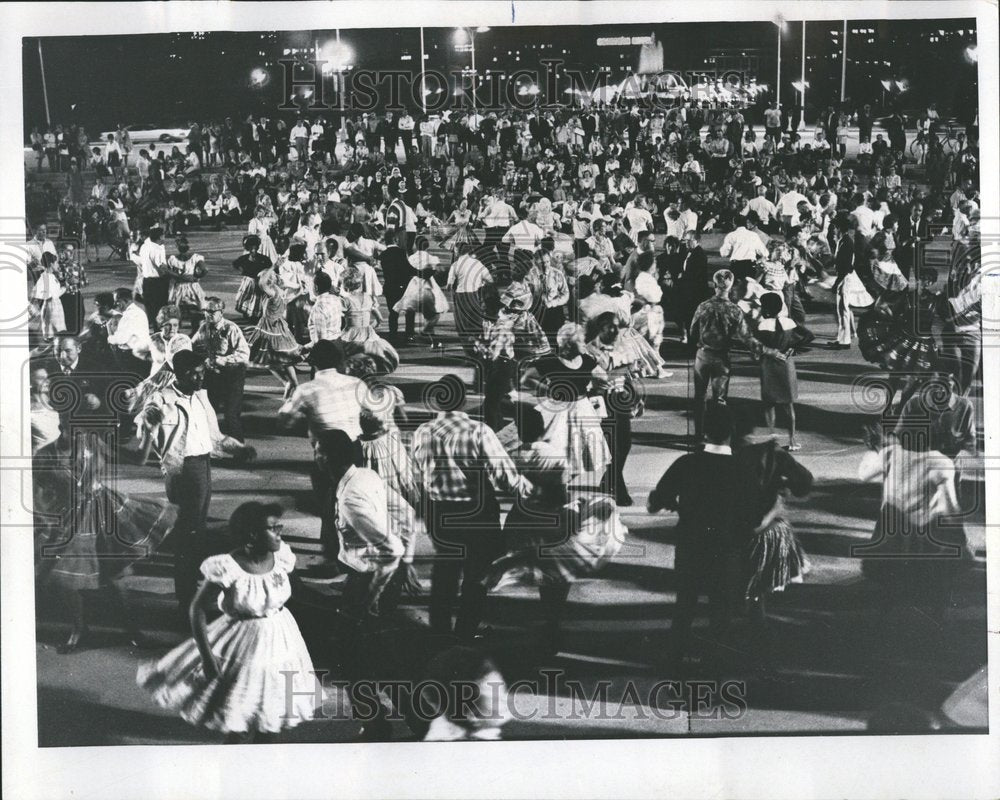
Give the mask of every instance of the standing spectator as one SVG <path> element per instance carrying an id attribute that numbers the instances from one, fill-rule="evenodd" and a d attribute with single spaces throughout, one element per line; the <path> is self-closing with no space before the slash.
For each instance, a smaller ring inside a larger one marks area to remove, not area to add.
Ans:
<path id="1" fill-rule="evenodd" d="M 205 382 L 207 393 L 214 409 L 224 417 L 220 428 L 222 433 L 239 441 L 245 441 L 241 415 L 247 366 L 249 362 L 250 348 L 240 327 L 223 316 L 224 302 L 215 296 L 208 296 L 202 307 L 204 320 L 192 338 L 193 348 L 207 358 Z"/>
<path id="2" fill-rule="evenodd" d="M 416 123 L 408 110 L 404 110 L 398 121 L 397 125 L 400 137 L 402 141 L 404 157 L 408 162 L 411 157 L 413 145 L 413 134 Z"/>

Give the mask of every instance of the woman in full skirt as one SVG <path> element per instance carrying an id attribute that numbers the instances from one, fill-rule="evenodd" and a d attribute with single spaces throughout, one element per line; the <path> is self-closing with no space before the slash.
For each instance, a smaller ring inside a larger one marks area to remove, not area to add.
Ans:
<path id="1" fill-rule="evenodd" d="M 177 243 L 178 255 L 167 258 L 167 267 L 173 279 L 168 303 L 179 308 L 184 319 L 190 320 L 192 334 L 196 331 L 203 317 L 202 310 L 205 300 L 205 294 L 199 280 L 206 274 L 204 255 L 190 253 L 190 246 L 186 239 L 178 238 Z"/>
<path id="2" fill-rule="evenodd" d="M 290 576 L 296 557 L 280 537 L 282 506 L 251 501 L 238 507 L 230 519 L 230 531 L 243 542 L 232 552 L 208 557 L 200 567 L 205 580 L 191 605 L 192 637 L 156 661 L 141 665 L 136 680 L 160 706 L 176 712 L 190 724 L 226 734 L 225 743 L 262 742 L 315 716 L 318 698 L 322 698 L 322 686 L 296 621 L 285 605 L 291 596 Z M 207 624 L 206 611 L 216 605 L 223 614 Z"/>
<path id="3" fill-rule="evenodd" d="M 56 597 L 72 625 L 68 639 L 57 649 L 62 655 L 74 652 L 86 641 L 89 632 L 84 615 L 83 590 L 102 590 L 109 593 L 131 643 L 137 647 L 146 644 L 118 582 L 132 564 L 153 554 L 177 518 L 174 506 L 160 501 L 126 495 L 109 487 L 103 479 L 109 472 L 107 453 L 112 441 L 102 430 L 73 430 L 71 442 L 66 443 L 61 434 L 58 414 L 49 403 L 49 377 L 45 368 L 38 365 L 31 373 L 31 410 L 33 449 L 33 498 L 36 588 Z"/>
<path id="4" fill-rule="evenodd" d="M 746 510 L 752 533 L 746 548 L 744 563 L 744 593 L 752 619 L 760 630 L 759 643 L 766 653 L 766 600 L 773 593 L 783 591 L 790 583 L 801 583 L 811 566 L 788 520 L 783 497 L 788 491 L 798 497 L 805 496 L 812 487 L 813 475 L 772 438 L 763 442 L 735 447 L 734 454 L 751 480 L 747 483 Z"/>
<path id="5" fill-rule="evenodd" d="M 284 398 L 289 398 L 298 384 L 295 366 L 301 359 L 301 347 L 292 334 L 286 319 L 285 293 L 274 267 L 261 272 L 259 279 L 259 285 L 265 297 L 260 320 L 246 336 L 250 349 L 250 360 L 252 364 L 266 369 L 285 385 Z"/>
<path id="6" fill-rule="evenodd" d="M 371 294 L 364 291 L 362 276 L 358 270 L 351 268 L 344 272 L 343 281 L 343 325 L 341 337 L 347 356 L 362 353 L 371 356 L 378 365 L 381 372 L 387 374 L 395 371 L 399 364 L 399 355 L 393 346 L 379 335 L 376 329 L 382 318 L 377 299 Z"/>

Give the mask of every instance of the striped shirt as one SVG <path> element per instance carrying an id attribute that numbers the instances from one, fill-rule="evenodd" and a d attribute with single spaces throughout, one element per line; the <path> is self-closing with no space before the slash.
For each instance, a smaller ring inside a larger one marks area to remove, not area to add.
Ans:
<path id="1" fill-rule="evenodd" d="M 490 428 L 481 422 L 473 420 L 464 412 L 438 412 L 437 418 L 418 427 L 414 434 L 412 448 L 414 476 L 416 484 L 430 500 L 438 502 L 469 502 L 480 494 L 479 486 L 470 486 L 470 482 L 476 483 L 476 476 L 485 473 L 496 489 L 526 495 L 531 489 L 531 483 L 518 473 L 514 463 Z"/>
<path id="2" fill-rule="evenodd" d="M 361 433 L 360 423 L 361 405 L 367 394 L 366 385 L 357 378 L 340 374 L 336 369 L 318 370 L 312 381 L 299 385 L 286 403 L 279 409 L 279 416 L 290 422 L 306 420 L 310 437 L 315 444 L 318 434 L 325 430 L 338 429 L 345 431 L 352 439 L 357 439 Z"/>
<path id="3" fill-rule="evenodd" d="M 311 342 L 315 343 L 320 340 L 335 340 L 340 338 L 342 329 L 343 303 L 340 297 L 327 292 L 318 296 L 310 311 L 308 321 L 308 329 Z"/>

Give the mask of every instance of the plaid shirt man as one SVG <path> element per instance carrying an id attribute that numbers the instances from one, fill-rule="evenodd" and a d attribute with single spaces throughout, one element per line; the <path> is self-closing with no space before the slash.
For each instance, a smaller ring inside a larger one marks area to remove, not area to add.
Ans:
<path id="1" fill-rule="evenodd" d="M 438 412 L 437 418 L 418 427 L 414 434 L 412 445 L 414 477 L 416 485 L 422 489 L 430 500 L 437 502 L 470 502 L 478 493 L 478 487 L 470 486 L 470 478 L 483 470 L 488 475 L 495 488 L 526 495 L 532 486 L 524 477 L 519 475 L 513 461 L 503 448 L 493 431 L 483 423 L 471 419 L 464 411 Z"/>
<path id="2" fill-rule="evenodd" d="M 357 439 L 361 434 L 360 422 L 361 404 L 367 396 L 367 386 L 355 377 L 343 375 L 334 368 L 318 370 L 313 380 L 298 386 L 292 395 L 279 411 L 279 416 L 289 422 L 306 421 L 310 437 L 315 445 L 317 434 L 323 430 L 338 429 L 343 430 L 353 439 Z"/>
<path id="3" fill-rule="evenodd" d="M 245 337 L 239 326 L 230 320 L 222 319 L 217 326 L 208 321 L 202 322 L 192 341 L 195 349 L 204 348 L 212 359 L 220 366 L 245 365 L 249 363 L 250 349 Z"/>
<path id="4" fill-rule="evenodd" d="M 789 276 L 783 264 L 775 261 L 764 261 L 761 267 L 761 272 L 759 280 L 762 285 L 769 290 L 777 292 L 781 292 L 784 288 L 785 284 L 789 282 Z"/>
<path id="5" fill-rule="evenodd" d="M 308 322 L 308 328 L 311 342 L 315 343 L 320 340 L 335 340 L 340 338 L 342 330 L 343 302 L 339 296 L 327 292 L 318 296 L 310 311 Z"/>

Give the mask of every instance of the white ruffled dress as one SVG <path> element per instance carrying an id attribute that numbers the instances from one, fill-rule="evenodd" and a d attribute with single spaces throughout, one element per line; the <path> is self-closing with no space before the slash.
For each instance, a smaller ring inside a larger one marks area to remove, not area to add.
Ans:
<path id="1" fill-rule="evenodd" d="M 289 578 L 296 558 L 286 543 L 282 545 L 269 572 L 257 575 L 244 571 L 229 553 L 208 557 L 200 567 L 205 579 L 223 588 L 218 603 L 223 615 L 207 625 L 208 640 L 221 668 L 218 678 L 207 679 L 195 640 L 190 638 L 158 660 L 141 665 L 136 682 L 152 694 L 155 703 L 179 713 L 186 722 L 215 731 L 240 733 L 253 732 L 277 733 L 312 718 L 322 698 L 321 682 L 314 671 L 312 661 L 296 621 L 284 606 L 291 594 Z"/>

